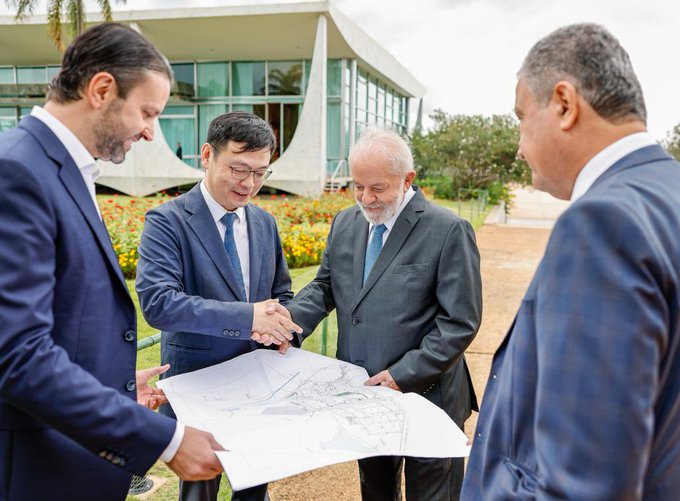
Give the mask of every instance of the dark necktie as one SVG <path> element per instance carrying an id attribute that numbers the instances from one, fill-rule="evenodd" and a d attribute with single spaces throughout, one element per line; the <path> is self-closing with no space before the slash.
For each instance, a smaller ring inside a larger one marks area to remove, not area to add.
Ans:
<path id="1" fill-rule="evenodd" d="M 369 275 L 371 270 L 377 259 L 381 251 L 383 244 L 383 234 L 387 229 L 384 224 L 374 226 L 372 237 L 368 246 L 366 254 L 363 281 L 365 283 Z"/>
<path id="2" fill-rule="evenodd" d="M 224 239 L 224 247 L 227 253 L 233 269 L 234 273 L 243 293 L 245 294 L 245 286 L 240 261 L 234 236 L 233 224 L 236 217 L 237 217 L 236 213 L 231 212 L 227 212 L 221 219 L 226 228 Z"/>

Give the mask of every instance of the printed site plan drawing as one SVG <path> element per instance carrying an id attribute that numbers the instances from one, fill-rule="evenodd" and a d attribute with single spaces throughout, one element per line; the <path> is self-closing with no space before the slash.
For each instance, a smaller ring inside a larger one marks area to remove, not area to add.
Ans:
<path id="1" fill-rule="evenodd" d="M 234 490 L 240 490 L 331 464 L 378 455 L 396 455 L 426 457 L 462 457 L 468 455 L 467 438 L 443 411 L 419 395 L 413 393 L 405 394 L 387 388 L 362 385 L 369 377 L 364 369 L 355 365 L 291 347 L 285 355 L 273 350 L 257 350 L 220 364 L 201 370 L 168 378 L 157 383 L 165 392 L 179 420 L 186 424 L 211 432 L 227 451 L 217 453 Z"/>

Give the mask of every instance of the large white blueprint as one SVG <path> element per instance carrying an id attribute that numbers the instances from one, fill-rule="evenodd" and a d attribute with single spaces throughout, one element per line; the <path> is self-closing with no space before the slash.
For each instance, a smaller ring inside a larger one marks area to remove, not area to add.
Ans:
<path id="1" fill-rule="evenodd" d="M 465 435 L 442 410 L 417 394 L 404 394 L 387 388 L 362 385 L 368 377 L 364 368 L 291 347 L 285 355 L 272 350 L 258 350 L 205 369 L 172 377 L 159 382 L 157 386 L 164 390 L 179 420 L 188 425 L 211 432 L 227 451 L 217 453 L 233 488 L 239 490 L 335 463 L 377 455 L 398 455 L 424 457 L 464 457 L 470 452 Z"/>

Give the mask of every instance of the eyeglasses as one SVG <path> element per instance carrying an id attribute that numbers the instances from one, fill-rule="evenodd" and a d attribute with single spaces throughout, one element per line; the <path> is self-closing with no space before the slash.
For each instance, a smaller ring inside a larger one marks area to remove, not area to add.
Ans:
<path id="1" fill-rule="evenodd" d="M 254 182 L 261 182 L 265 180 L 272 174 L 272 170 L 268 169 L 251 170 L 247 168 L 241 167 L 234 167 L 228 164 L 226 165 L 231 169 L 232 175 L 237 180 L 241 181 L 246 179 L 252 174 Z"/>

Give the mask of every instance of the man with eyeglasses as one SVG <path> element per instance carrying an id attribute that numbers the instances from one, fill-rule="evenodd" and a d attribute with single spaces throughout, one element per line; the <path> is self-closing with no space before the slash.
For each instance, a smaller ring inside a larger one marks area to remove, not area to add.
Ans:
<path id="1" fill-rule="evenodd" d="M 207 140 L 201 149 L 201 162 L 206 171 L 204 180 L 187 193 L 148 212 L 140 245 L 136 287 L 144 316 L 149 324 L 162 330 L 161 360 L 172 367 L 164 376 L 189 372 L 223 362 L 264 345 L 276 344 L 284 353 L 292 337 L 291 332 L 302 330 L 278 311 L 285 313 L 285 309 L 275 307 L 275 300 L 285 305 L 292 297 L 291 282 L 274 217 L 249 202 L 270 174 L 269 163 L 277 143 L 270 124 L 255 115 L 244 112 L 230 112 L 215 118 L 209 126 Z M 220 476 L 212 480 L 180 483 L 180 500 L 213 501 L 217 499 Z M 267 484 L 234 493 L 232 499 L 259 501 L 267 498 Z M 175 417 L 170 405 L 163 405 L 160 412 Z"/>

